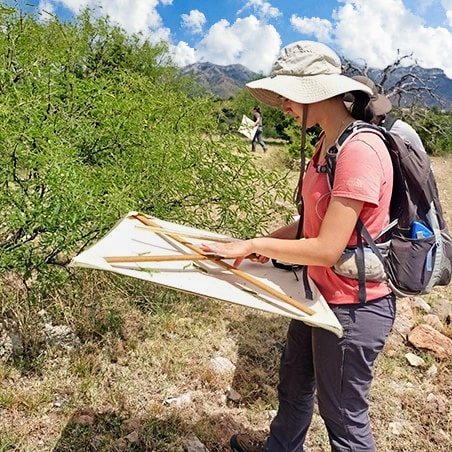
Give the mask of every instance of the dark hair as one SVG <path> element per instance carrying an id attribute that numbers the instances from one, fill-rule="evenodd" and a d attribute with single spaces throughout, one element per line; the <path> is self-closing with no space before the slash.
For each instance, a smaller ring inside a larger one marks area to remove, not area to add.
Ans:
<path id="1" fill-rule="evenodd" d="M 362 120 L 370 123 L 374 116 L 373 106 L 371 101 L 370 96 L 362 91 L 352 91 L 353 100 L 350 112 L 353 117 L 358 120 Z"/>

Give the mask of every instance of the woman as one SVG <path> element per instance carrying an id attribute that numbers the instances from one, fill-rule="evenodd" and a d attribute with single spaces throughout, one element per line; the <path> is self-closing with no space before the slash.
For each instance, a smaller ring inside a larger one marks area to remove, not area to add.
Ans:
<path id="1" fill-rule="evenodd" d="M 254 126 L 258 128 L 257 129 L 252 141 L 252 151 L 255 152 L 256 150 L 256 143 L 259 143 L 263 149 L 264 152 L 266 152 L 266 146 L 263 140 L 263 117 L 259 107 L 255 106 L 253 110 L 253 114 Z"/>
<path id="2" fill-rule="evenodd" d="M 338 275 L 332 268 L 347 246 L 357 246 L 355 227 L 359 217 L 373 237 L 388 224 L 392 182 L 392 168 L 389 155 L 380 136 L 367 132 L 359 132 L 346 142 L 337 158 L 334 185 L 330 190 L 326 175 L 321 169 L 325 164 L 325 153 L 333 146 L 343 131 L 357 120 L 370 120 L 373 114 L 370 101 L 371 91 L 367 86 L 342 75 L 340 60 L 331 49 L 317 42 L 299 41 L 284 48 L 273 67 L 271 76 L 248 84 L 248 89 L 259 101 L 272 106 L 280 106 L 300 123 L 304 135 L 307 128 L 318 124 L 324 132 L 316 147 L 315 153 L 306 170 L 302 192 L 304 207 L 303 238 L 297 240 L 297 222 L 285 226 L 264 237 L 224 244 L 205 244 L 202 249 L 235 259 L 236 267 L 248 255 L 256 253 L 260 262 L 265 263 L 270 258 L 308 266 L 309 275 L 316 284 L 343 327 L 344 334 L 341 339 L 325 329 L 311 327 L 295 319 L 290 322 L 285 350 L 282 356 L 278 389 L 279 408 L 264 444 L 259 444 L 241 433 L 230 438 L 233 451 L 303 451 L 303 446 L 313 413 L 316 391 L 319 411 L 326 426 L 332 451 L 376 451 L 369 420 L 367 395 L 372 381 L 374 360 L 382 349 L 395 317 L 395 297 L 384 282 L 366 282 L 366 303 L 360 303 L 358 297 L 359 281 Z M 343 93 L 353 92 L 354 104 L 350 113 L 343 103 Z"/>

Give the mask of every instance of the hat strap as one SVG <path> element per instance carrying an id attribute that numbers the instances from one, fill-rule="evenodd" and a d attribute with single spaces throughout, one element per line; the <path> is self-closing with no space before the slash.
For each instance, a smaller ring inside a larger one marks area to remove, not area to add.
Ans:
<path id="1" fill-rule="evenodd" d="M 306 147 L 307 125 L 307 121 L 308 105 L 303 103 L 303 112 L 301 132 L 300 162 L 300 167 L 299 178 L 293 194 L 293 199 L 297 207 L 298 212 L 300 216 L 298 225 L 296 238 L 298 239 L 301 237 L 304 214 L 304 208 L 302 196 L 302 187 L 306 164 Z"/>

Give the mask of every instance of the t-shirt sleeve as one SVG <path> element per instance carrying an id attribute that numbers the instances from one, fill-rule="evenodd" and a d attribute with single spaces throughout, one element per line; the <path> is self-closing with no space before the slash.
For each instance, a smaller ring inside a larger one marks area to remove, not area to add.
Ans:
<path id="1" fill-rule="evenodd" d="M 337 158 L 332 196 L 343 197 L 362 201 L 378 207 L 382 183 L 384 179 L 384 169 L 381 160 L 381 152 L 387 152 L 384 143 L 376 134 L 368 133 L 360 133 L 348 141 L 341 150 Z"/>

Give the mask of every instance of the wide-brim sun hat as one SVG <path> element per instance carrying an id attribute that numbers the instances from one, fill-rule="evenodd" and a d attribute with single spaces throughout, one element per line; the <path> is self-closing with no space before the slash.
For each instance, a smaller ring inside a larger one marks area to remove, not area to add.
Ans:
<path id="1" fill-rule="evenodd" d="M 369 87 L 342 74 L 341 61 L 334 51 L 324 44 L 313 41 L 298 41 L 283 48 L 278 58 L 273 65 L 270 76 L 246 84 L 247 88 L 253 96 L 261 102 L 271 106 L 280 107 L 284 98 L 303 104 L 310 104 L 328 99 L 349 92 L 362 91 L 372 96 L 372 91 Z"/>
<path id="2" fill-rule="evenodd" d="M 369 87 L 372 91 L 372 95 L 371 99 L 373 111 L 376 116 L 383 116 L 390 112 L 392 108 L 392 104 L 390 100 L 384 95 L 379 93 L 377 88 L 374 82 L 369 78 L 365 76 L 359 76 L 351 77 L 356 81 L 360 82 Z"/>

